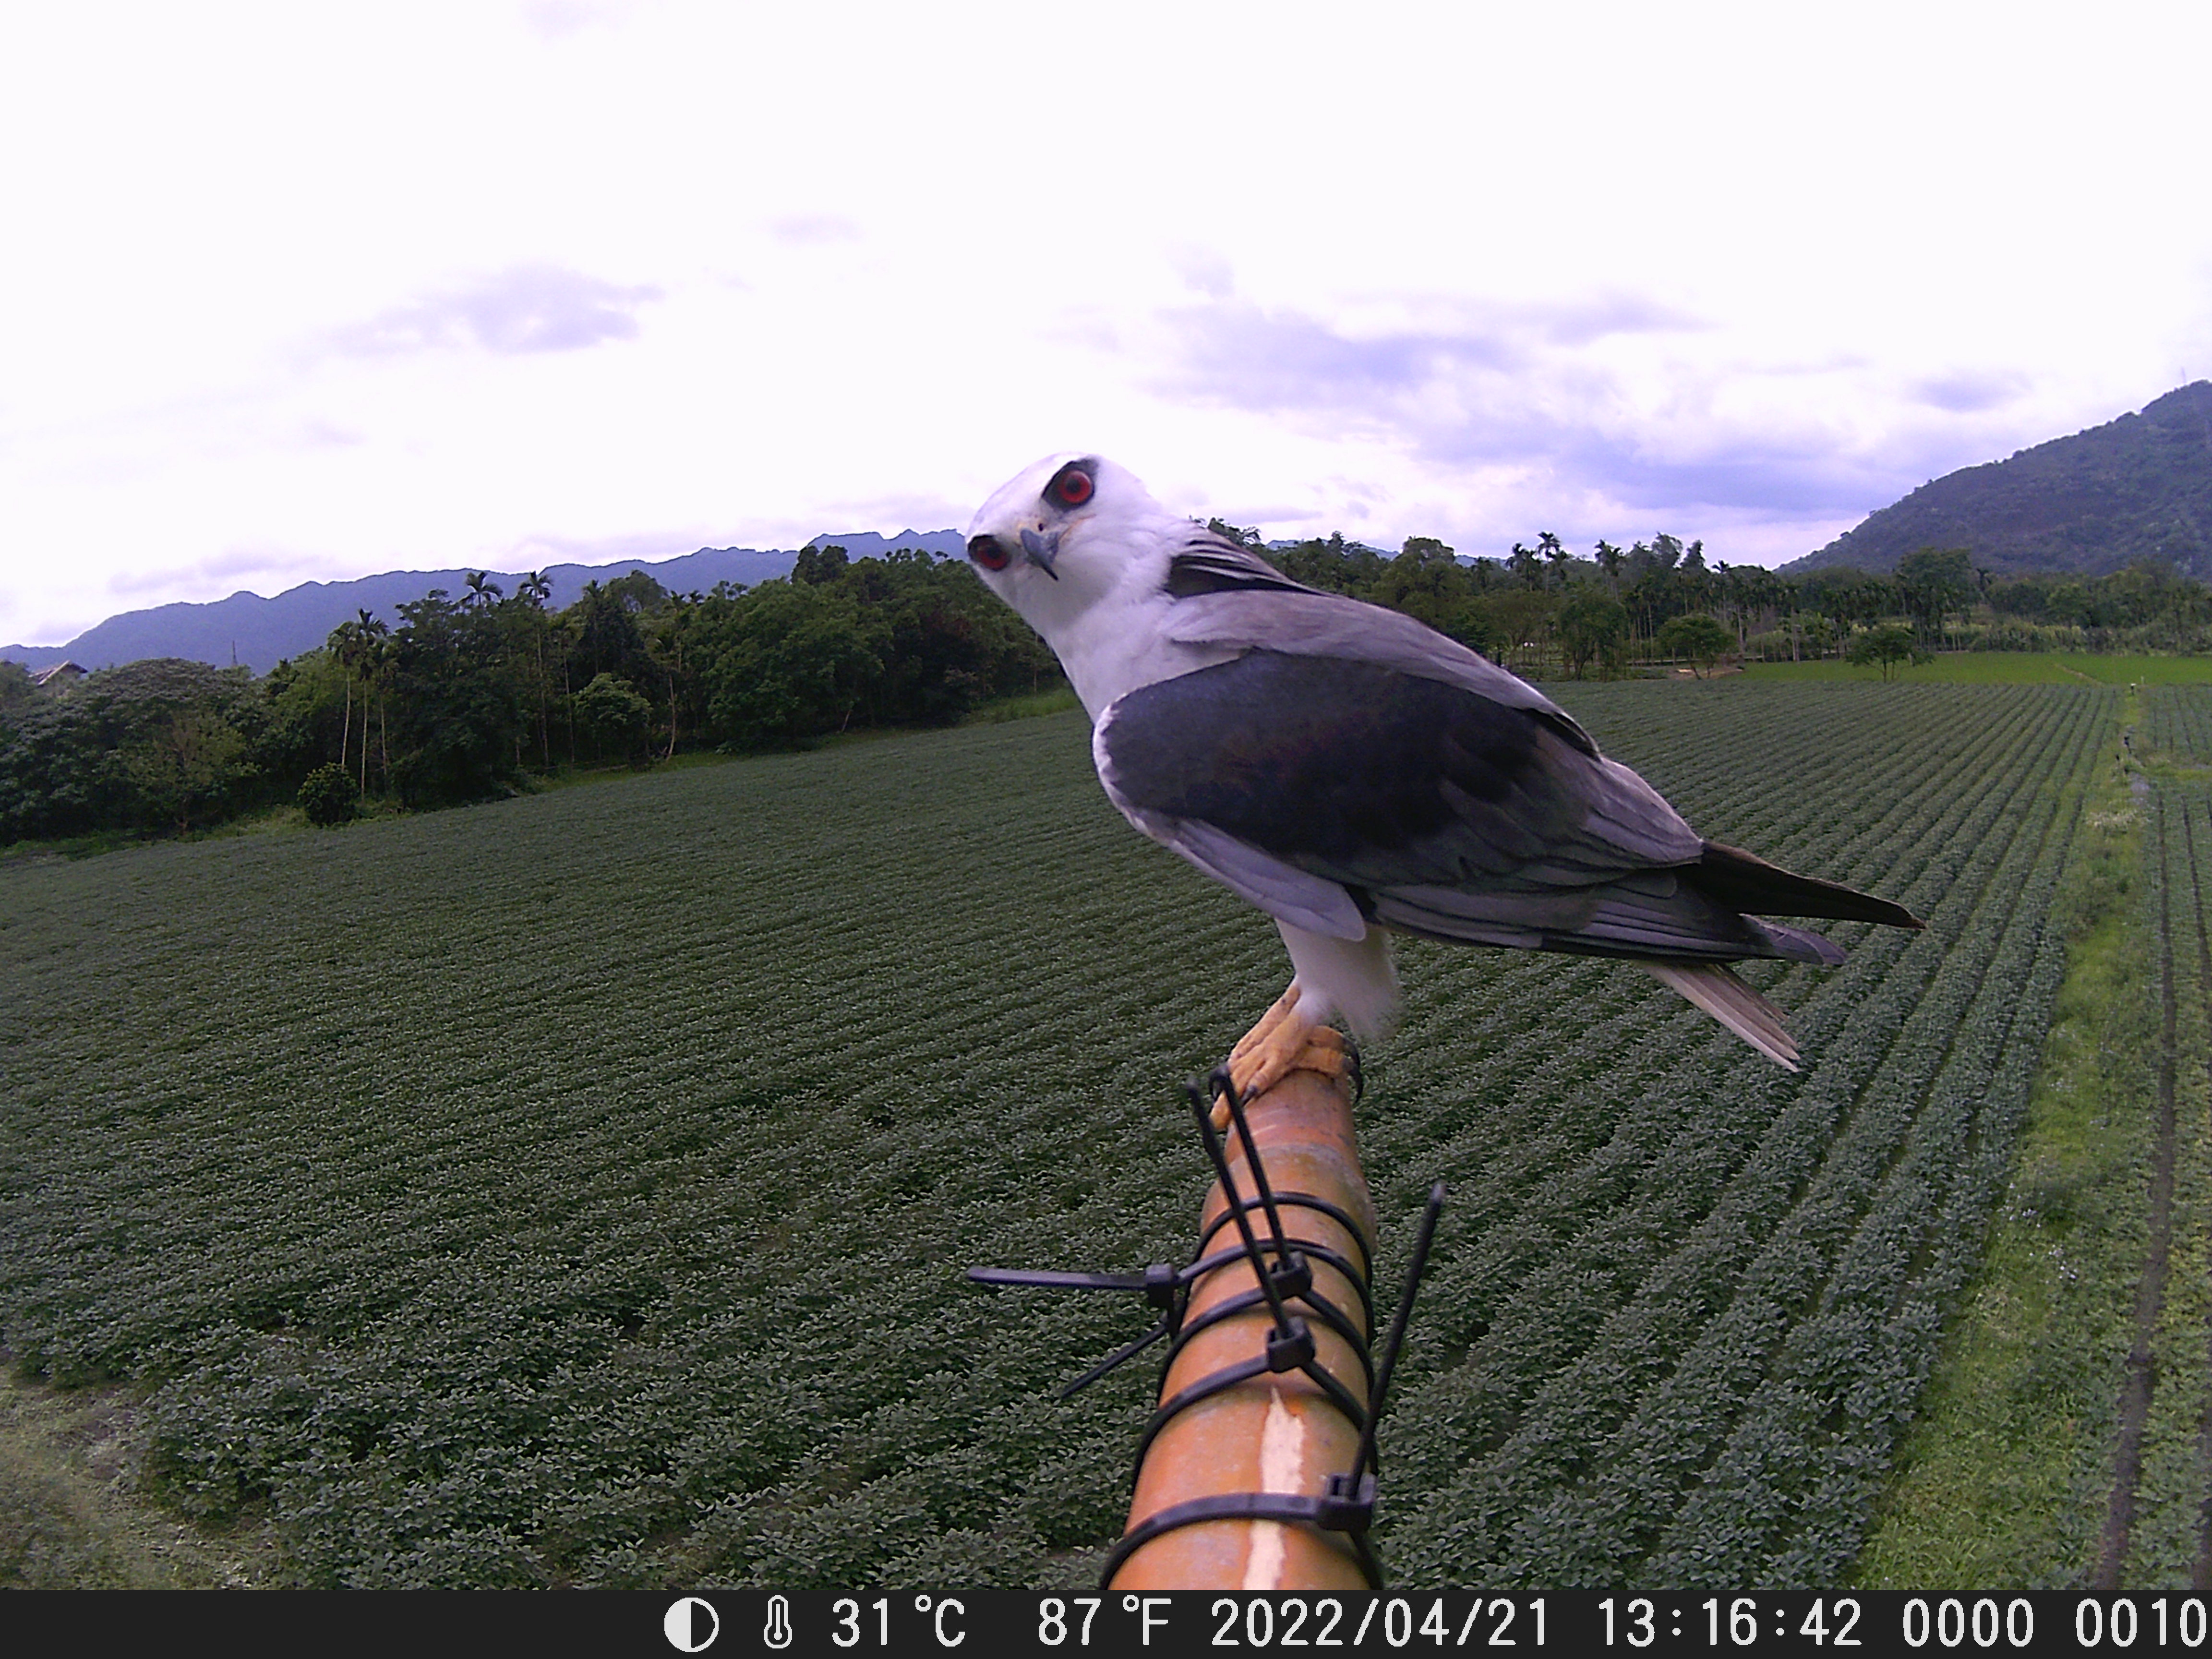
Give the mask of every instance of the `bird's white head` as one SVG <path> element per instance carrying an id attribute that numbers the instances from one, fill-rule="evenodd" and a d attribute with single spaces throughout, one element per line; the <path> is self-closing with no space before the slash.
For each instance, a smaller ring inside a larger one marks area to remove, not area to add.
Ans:
<path id="1" fill-rule="evenodd" d="M 967 529 L 968 557 L 985 582 L 1058 649 L 1073 626 L 1105 600 L 1160 584 L 1174 545 L 1191 532 L 1190 521 L 1170 514 L 1128 471 L 1096 454 L 1062 453 L 1042 459 L 1000 488 L 975 514 Z"/>

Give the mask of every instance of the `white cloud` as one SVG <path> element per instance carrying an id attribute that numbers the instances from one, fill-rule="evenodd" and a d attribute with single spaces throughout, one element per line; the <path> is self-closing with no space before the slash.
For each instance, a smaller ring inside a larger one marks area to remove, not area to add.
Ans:
<path id="1" fill-rule="evenodd" d="M 297 550 L 283 548 L 230 549 L 175 568 L 136 567 L 117 572 L 108 578 L 108 591 L 135 608 L 144 604 L 166 602 L 179 596 L 195 599 L 227 596 L 243 584 L 266 597 L 313 576 L 315 571 Z"/>
<path id="2" fill-rule="evenodd" d="M 618 22 L 634 9 L 623 0 L 525 0 L 520 13 L 529 27 L 548 40 L 562 41 L 595 25 L 611 25 Z"/>
<path id="3" fill-rule="evenodd" d="M 1956 413 L 1974 413 L 1999 407 L 2021 397 L 2028 388 L 2027 377 L 2016 372 L 1984 369 L 1943 373 L 1919 380 L 1911 390 L 1923 402 L 1936 409 Z"/>
<path id="4" fill-rule="evenodd" d="M 778 240 L 797 246 L 811 246 L 859 240 L 861 234 L 859 228 L 852 220 L 833 214 L 790 214 L 772 220 L 768 228 Z"/>
<path id="5" fill-rule="evenodd" d="M 639 334 L 636 308 L 661 296 L 661 289 L 650 286 L 623 287 L 556 267 L 525 265 L 396 307 L 362 322 L 332 331 L 333 347 L 349 355 L 379 356 L 450 348 L 471 342 L 486 351 L 501 355 L 581 349 L 610 341 L 635 339 Z"/>
<path id="6" fill-rule="evenodd" d="M 2118 6 L 2056 25 L 1873 3 L 1844 15 L 1759 9 L 1175 7 L 1133 0 L 1113 18 L 1020 6 L 779 8 L 549 0 L 494 9 L 399 0 L 367 10 L 273 4 L 15 8 L 0 28 L 0 203 L 14 251 L 0 283 L 0 640 L 88 627 L 132 595 L 217 598 L 235 549 L 267 550 L 252 580 L 507 562 L 521 549 L 794 544 L 819 532 L 963 522 L 975 501 L 1038 453 L 1104 447 L 1182 508 L 1292 532 L 1432 533 L 1480 552 L 1550 527 L 1583 545 L 1674 528 L 1729 559 L 1794 557 L 1929 477 L 2112 416 L 2212 368 L 2212 220 L 2193 212 L 2207 14 Z"/>

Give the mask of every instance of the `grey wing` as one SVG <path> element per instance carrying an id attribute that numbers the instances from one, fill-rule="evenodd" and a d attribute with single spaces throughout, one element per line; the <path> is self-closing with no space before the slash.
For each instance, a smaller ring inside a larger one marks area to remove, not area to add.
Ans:
<path id="1" fill-rule="evenodd" d="M 1192 590 L 1171 608 L 1165 630 L 1167 637 L 1182 643 L 1220 645 L 1362 661 L 1462 687 L 1505 708 L 1541 712 L 1586 752 L 1595 756 L 1596 745 L 1571 717 L 1526 682 L 1409 616 L 1352 599 L 1304 587 L 1278 575 L 1273 586 L 1258 580 Z M 1195 556 L 1185 554 L 1171 562 L 1168 590 L 1176 592 L 1177 570 Z M 1197 567 L 1227 562 L 1228 556 L 1216 551 Z M 1272 575 L 1273 568 L 1247 552 L 1250 564 Z"/>
<path id="2" fill-rule="evenodd" d="M 1139 830 L 1276 919 L 1325 936 L 1356 940 L 1365 937 L 1369 921 L 1342 884 L 1298 869 L 1202 821 L 1149 811 L 1127 800 L 1108 781 L 1109 798 Z"/>
<path id="3" fill-rule="evenodd" d="M 1503 703 L 1465 685 L 1376 661 L 1265 650 L 1131 692 L 1107 709 L 1094 735 L 1094 755 L 1110 797 L 1133 822 L 1269 913 L 1314 931 L 1353 938 L 1363 923 L 1468 942 L 1636 957 L 1713 960 L 1798 953 L 1791 940 L 1702 894 L 1682 877 L 1704 854 L 1703 840 L 1637 775 L 1600 756 L 1580 730 L 1549 708 Z"/>

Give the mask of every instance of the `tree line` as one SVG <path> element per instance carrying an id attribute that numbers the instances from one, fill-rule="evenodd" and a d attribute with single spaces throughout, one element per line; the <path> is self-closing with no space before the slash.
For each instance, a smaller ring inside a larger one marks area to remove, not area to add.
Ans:
<path id="1" fill-rule="evenodd" d="M 904 550 L 854 562 L 834 547 L 802 552 L 789 578 L 674 595 L 641 572 L 587 586 L 574 605 L 552 611 L 547 580 L 533 573 L 509 592 L 480 572 L 458 597 L 441 588 L 399 606 L 391 623 L 364 612 L 335 629 L 323 647 L 279 664 L 265 676 L 167 658 L 102 671 L 67 689 L 36 687 L 18 664 L 0 664 L 0 842 L 129 830 L 183 831 L 295 798 L 331 821 L 374 799 L 414 810 L 491 798 L 573 767 L 646 763 L 687 750 L 760 750 L 803 747 L 841 730 L 951 723 L 986 702 L 1058 685 L 1058 668 L 1048 648 L 960 562 Z"/>
<path id="2" fill-rule="evenodd" d="M 19 665 L 0 662 L 0 843 L 123 832 L 184 832 L 272 804 L 297 800 L 317 822 L 337 822 L 375 801 L 414 810 L 491 798 L 574 767 L 649 763 L 690 749 L 734 752 L 802 748 L 838 731 L 953 723 L 986 702 L 1062 684 L 1048 648 L 958 561 L 909 550 L 855 561 L 835 546 L 803 551 L 788 578 L 675 595 L 641 572 L 587 586 L 574 604 L 555 612 L 544 575 L 526 576 L 511 593 L 479 572 L 458 597 L 441 588 L 398 607 L 390 623 L 363 611 L 314 649 L 262 675 L 168 658 L 104 670 L 70 687 L 35 685 Z M 1439 539 L 1414 536 L 1394 556 L 1336 536 L 1260 550 L 1258 532 L 1214 520 L 1212 529 L 1262 553 L 1294 580 L 1406 611 L 1516 670 L 1536 677 L 1620 673 L 1640 661 L 1710 665 L 1725 655 L 1801 658 L 1849 653 L 1886 664 L 1933 647 L 2212 649 L 2212 590 L 2150 563 L 2106 576 L 1990 577 L 1959 550 L 1920 550 L 1886 576 L 1839 568 L 1794 575 L 1705 560 L 1703 544 L 1662 534 L 1623 549 L 1601 540 L 1585 558 L 1547 532 L 1501 559 L 1461 560 Z"/>
<path id="3" fill-rule="evenodd" d="M 1395 557 L 1333 537 L 1261 551 L 1287 574 L 1305 583 L 1406 611 L 1516 671 L 1534 676 L 1616 673 L 1639 661 L 1711 662 L 1725 655 L 1789 660 L 1844 656 L 1888 627 L 1910 651 L 1948 648 L 2203 651 L 2212 648 L 2212 589 L 2148 561 L 2107 576 L 1993 576 L 1963 550 L 1926 548 L 1905 556 L 1893 574 L 1837 568 L 1788 574 L 1754 566 L 1706 561 L 1703 542 L 1662 534 L 1623 549 L 1602 539 L 1583 557 L 1547 532 L 1502 558 L 1458 559 L 1443 542 L 1413 537 Z M 1258 534 L 1215 520 L 1211 528 L 1258 550 Z"/>

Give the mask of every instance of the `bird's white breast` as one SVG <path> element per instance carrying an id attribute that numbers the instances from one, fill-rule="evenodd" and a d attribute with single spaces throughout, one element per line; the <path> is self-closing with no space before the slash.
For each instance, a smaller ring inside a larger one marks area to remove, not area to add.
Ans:
<path id="1" fill-rule="evenodd" d="M 1170 608 L 1177 602 L 1155 585 L 1125 584 L 1076 615 L 1041 628 L 1094 724 L 1114 701 L 1137 689 L 1231 659 L 1243 653 L 1241 648 L 1176 641 L 1167 637 L 1166 624 Z"/>

